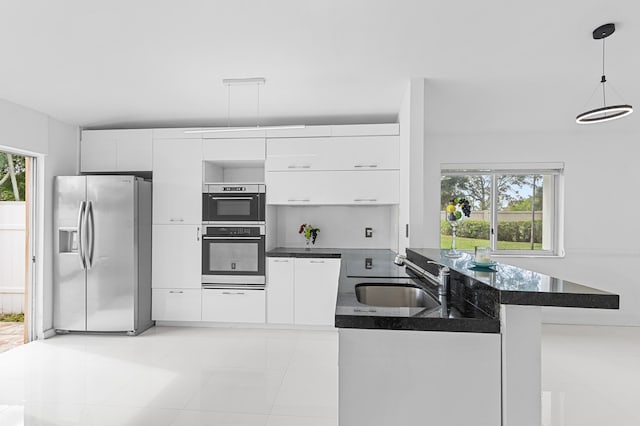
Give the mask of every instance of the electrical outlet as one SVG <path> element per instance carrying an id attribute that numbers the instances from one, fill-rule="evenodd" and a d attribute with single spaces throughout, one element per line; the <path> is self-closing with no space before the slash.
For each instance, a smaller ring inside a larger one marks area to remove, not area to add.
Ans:
<path id="1" fill-rule="evenodd" d="M 371 227 L 366 227 L 365 230 L 365 238 L 372 238 L 373 234 L 373 231 Z"/>

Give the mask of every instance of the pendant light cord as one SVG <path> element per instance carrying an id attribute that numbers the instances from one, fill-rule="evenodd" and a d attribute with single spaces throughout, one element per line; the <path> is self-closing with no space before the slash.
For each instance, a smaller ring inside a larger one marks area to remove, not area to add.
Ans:
<path id="1" fill-rule="evenodd" d="M 605 39 L 607 38 L 602 38 L 602 75 L 601 79 L 603 96 L 603 106 L 606 107 L 606 94 L 605 85 L 606 81 L 605 70 Z"/>
<path id="2" fill-rule="evenodd" d="M 227 84 L 227 127 L 230 127 L 230 84 Z"/>
<path id="3" fill-rule="evenodd" d="M 260 83 L 259 83 L 255 86 L 257 86 L 257 122 L 256 127 L 259 127 L 260 125 Z"/>

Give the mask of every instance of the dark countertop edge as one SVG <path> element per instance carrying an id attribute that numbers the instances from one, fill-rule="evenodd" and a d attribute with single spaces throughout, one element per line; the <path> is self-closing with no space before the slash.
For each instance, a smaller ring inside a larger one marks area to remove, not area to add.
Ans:
<path id="1" fill-rule="evenodd" d="M 595 293 L 591 294 L 583 293 L 561 293 L 537 292 L 510 290 L 502 290 L 476 279 L 460 270 L 455 269 L 456 272 L 478 283 L 483 284 L 499 292 L 499 303 L 507 305 L 538 306 L 575 308 L 602 309 L 619 309 L 619 295 L 608 293 Z M 408 255 L 410 251 L 414 255 L 427 260 L 434 260 L 410 248 L 406 248 Z"/>
<path id="2" fill-rule="evenodd" d="M 335 327 L 340 328 L 390 330 L 419 331 L 480 333 L 500 334 L 500 319 L 487 319 L 481 320 L 475 319 L 453 318 L 412 318 L 357 316 L 340 315 L 335 315 Z"/>
<path id="3" fill-rule="evenodd" d="M 590 294 L 568 293 L 540 293 L 516 291 L 500 290 L 500 304 L 535 306 L 558 307 L 596 309 L 619 309 L 619 295 L 611 294 Z"/>
<path id="4" fill-rule="evenodd" d="M 324 252 L 314 251 L 313 249 L 309 251 L 268 251 L 265 253 L 266 257 L 282 257 L 305 258 L 342 258 L 341 253 L 337 252 Z"/>

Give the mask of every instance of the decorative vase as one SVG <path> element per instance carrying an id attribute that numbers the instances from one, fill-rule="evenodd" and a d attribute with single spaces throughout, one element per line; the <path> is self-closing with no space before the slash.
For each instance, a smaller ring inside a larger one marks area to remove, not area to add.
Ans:
<path id="1" fill-rule="evenodd" d="M 311 243 L 310 239 L 305 239 L 306 243 L 305 250 L 309 251 L 311 250 L 311 246 L 310 243 Z"/>
<path id="2" fill-rule="evenodd" d="M 445 254 L 446 257 L 453 258 L 458 258 L 464 254 L 456 249 L 456 234 L 457 228 L 460 222 L 461 222 L 461 218 L 457 218 L 454 214 L 446 214 L 446 218 L 452 230 L 452 235 L 451 248 Z"/>

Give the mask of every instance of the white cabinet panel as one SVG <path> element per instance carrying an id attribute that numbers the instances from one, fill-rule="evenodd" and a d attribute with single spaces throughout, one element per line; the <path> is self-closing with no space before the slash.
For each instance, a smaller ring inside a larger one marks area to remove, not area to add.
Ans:
<path id="1" fill-rule="evenodd" d="M 135 129 L 133 130 L 88 130 L 82 132 L 81 151 L 81 172 L 119 172 L 152 171 L 152 131 L 148 129 Z"/>
<path id="2" fill-rule="evenodd" d="M 271 257 L 267 259 L 267 282 L 266 287 L 267 295 L 267 322 L 279 324 L 294 324 L 294 258 Z"/>
<path id="3" fill-rule="evenodd" d="M 261 323 L 265 323 L 265 290 L 213 289 L 202 289 L 202 321 L 230 322 Z"/>
<path id="4" fill-rule="evenodd" d="M 233 139 L 212 139 L 203 141 L 203 161 L 265 161 L 265 138 L 235 138 Z"/>
<path id="5" fill-rule="evenodd" d="M 153 169 L 154 173 L 153 206 L 153 224 L 200 224 L 202 220 L 202 141 L 198 139 L 158 139 L 153 142 Z"/>
<path id="6" fill-rule="evenodd" d="M 201 289 L 194 290 L 186 289 L 152 289 L 152 319 L 162 321 L 201 321 Z"/>
<path id="7" fill-rule="evenodd" d="M 387 123 L 383 124 L 368 124 L 346 125 L 331 125 L 331 136 L 364 136 L 387 135 L 399 135 L 400 129 L 398 123 Z"/>
<path id="8" fill-rule="evenodd" d="M 267 198 L 267 204 L 296 205 L 368 205 L 397 204 L 399 197 L 399 173 L 396 169 L 364 172 L 348 171 L 337 171 L 329 172 L 313 171 L 293 174 L 286 172 L 266 172 Z"/>
<path id="9" fill-rule="evenodd" d="M 303 128 L 291 129 L 267 129 L 266 134 L 267 138 L 284 138 L 307 137 L 327 137 L 331 136 L 331 126 L 327 125 L 321 125 L 319 126 L 307 126 Z"/>
<path id="10" fill-rule="evenodd" d="M 270 139 L 267 143 L 267 156 L 265 167 L 267 171 L 297 171 L 320 170 L 373 170 L 399 169 L 399 140 L 397 136 L 368 136 L 363 137 L 302 138 Z"/>
<path id="11" fill-rule="evenodd" d="M 116 140 L 111 134 L 101 131 L 83 131 L 81 143 L 81 163 L 80 168 L 81 172 L 101 172 L 116 171 L 117 167 L 117 155 Z"/>
<path id="12" fill-rule="evenodd" d="M 201 245 L 200 236 L 201 232 L 200 225 L 153 225 L 152 252 L 152 288 L 174 288 L 201 289 Z"/>
<path id="13" fill-rule="evenodd" d="M 120 135 L 117 141 L 117 159 L 119 171 L 152 171 L 152 154 L 153 148 L 152 131 L 147 129 L 140 130 L 128 130 L 124 133 Z"/>
<path id="14" fill-rule="evenodd" d="M 340 265 L 340 259 L 312 259 L 296 258 L 295 263 L 295 292 L 294 296 L 295 304 L 294 324 L 305 325 L 328 325 L 333 326 L 335 322 L 335 312 Z"/>
<path id="15" fill-rule="evenodd" d="M 501 416 L 501 341 L 500 334 L 384 330 L 339 329 L 339 425 L 387 426 L 392 425 L 475 425 L 479 426 L 518 425 L 541 425 L 539 417 L 537 422 L 525 422 L 505 423 Z M 406 390 L 420 388 L 419 392 Z M 421 386 L 427 383 L 434 386 Z"/>

